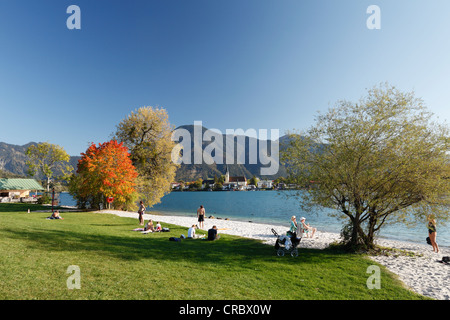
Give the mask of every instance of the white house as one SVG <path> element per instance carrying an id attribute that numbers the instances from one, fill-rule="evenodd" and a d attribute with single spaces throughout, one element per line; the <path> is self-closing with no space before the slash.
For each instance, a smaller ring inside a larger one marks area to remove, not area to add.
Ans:
<path id="1" fill-rule="evenodd" d="M 259 180 L 257 183 L 257 187 L 260 188 L 272 188 L 273 186 L 273 181 L 271 180 Z"/>

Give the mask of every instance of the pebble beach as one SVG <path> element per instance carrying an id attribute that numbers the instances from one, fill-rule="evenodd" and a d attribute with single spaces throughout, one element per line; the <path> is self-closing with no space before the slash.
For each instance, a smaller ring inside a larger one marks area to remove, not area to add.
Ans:
<path id="1" fill-rule="evenodd" d="M 398 276 L 403 283 L 413 291 L 428 297 L 439 300 L 450 300 L 450 265 L 438 262 L 442 260 L 442 256 L 450 256 L 450 248 L 440 248 L 440 253 L 434 253 L 430 245 L 384 239 L 379 239 L 376 243 L 382 246 L 414 253 L 410 255 L 370 256 L 370 258 L 382 265 Z M 268 245 L 275 245 L 276 238 L 271 231 L 272 227 L 278 234 L 284 235 L 289 227 L 248 222 L 218 219 L 210 219 L 206 218 L 204 224 L 205 231 L 215 225 L 219 230 L 219 234 L 227 234 L 261 240 Z M 325 249 L 332 242 L 339 241 L 340 236 L 336 233 L 322 232 L 318 230 L 313 238 L 303 238 L 300 243 L 299 248 Z M 145 214 L 144 219 L 188 227 L 198 223 L 195 216 L 173 216 Z M 111 210 L 103 210 L 99 212 L 137 219 L 137 213 Z M 439 233 L 437 239 L 439 244 Z M 172 235 L 179 237 L 180 235 Z"/>

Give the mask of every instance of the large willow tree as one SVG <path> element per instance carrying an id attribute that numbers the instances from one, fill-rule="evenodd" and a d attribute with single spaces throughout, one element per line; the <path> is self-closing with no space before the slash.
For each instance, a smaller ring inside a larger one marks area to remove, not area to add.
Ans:
<path id="1" fill-rule="evenodd" d="M 449 127 L 433 121 L 433 116 L 426 108 L 422 100 L 415 97 L 413 93 L 404 93 L 391 86 L 384 84 L 372 89 L 357 103 L 340 101 L 326 113 L 317 116 L 315 125 L 301 135 L 292 133 L 289 145 L 282 154 L 282 158 L 287 166 L 290 177 L 308 189 L 299 196 L 302 207 L 312 209 L 316 206 L 337 209 L 343 216 L 348 218 L 346 227 L 348 236 L 346 243 L 353 249 L 373 249 L 375 236 L 387 222 L 400 221 L 406 222 L 412 219 L 423 221 L 426 215 L 432 213 L 438 220 L 442 221 L 448 218 L 450 173 L 449 166 Z"/>
<path id="2" fill-rule="evenodd" d="M 119 123 L 114 137 L 117 141 L 122 142 L 128 149 L 131 155 L 131 159 L 139 174 L 137 181 L 137 189 L 146 206 L 151 206 L 159 202 L 162 196 L 166 193 L 170 191 L 170 183 L 174 181 L 177 165 L 172 162 L 171 154 L 175 144 L 171 139 L 174 128 L 169 122 L 166 110 L 161 108 L 141 107 L 133 112 Z"/>

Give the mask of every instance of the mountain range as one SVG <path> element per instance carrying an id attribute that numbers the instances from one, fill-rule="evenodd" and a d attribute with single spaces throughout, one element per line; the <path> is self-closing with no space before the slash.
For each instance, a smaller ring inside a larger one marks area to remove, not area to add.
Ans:
<path id="1" fill-rule="evenodd" d="M 186 125 L 175 128 L 186 130 L 192 138 L 190 142 L 190 154 L 187 158 L 191 160 L 191 164 L 181 164 L 176 176 L 177 180 L 192 181 L 200 178 L 204 179 L 218 177 L 225 174 L 227 167 L 231 176 L 244 176 L 248 179 L 254 176 L 261 178 L 275 179 L 282 176 L 286 176 L 286 169 L 280 163 L 276 174 L 266 175 L 261 174 L 261 169 L 270 167 L 271 163 L 267 164 L 263 164 L 260 157 L 260 145 L 267 146 L 268 153 L 270 156 L 271 146 L 270 140 L 262 140 L 257 138 L 246 136 L 231 136 L 223 133 L 220 142 L 223 147 L 223 154 L 221 160 L 221 164 L 214 163 L 210 164 L 205 163 L 204 158 L 201 164 L 193 164 L 195 158 L 194 154 L 195 150 L 194 131 L 201 132 L 202 138 L 208 129 L 204 127 L 199 128 L 192 125 Z M 215 152 L 211 152 L 207 148 L 212 142 L 202 140 L 201 149 L 204 156 L 215 156 Z M 278 138 L 279 150 L 283 150 L 285 145 L 289 139 L 287 135 Z M 231 153 L 231 148 L 227 149 L 228 145 L 233 146 L 233 160 L 231 164 L 227 164 L 227 153 Z M 250 161 L 250 156 L 251 150 L 256 153 L 256 161 Z M 238 157 L 244 160 L 242 165 L 238 161 Z"/>
<path id="2" fill-rule="evenodd" d="M 0 142 L 0 173 L 5 176 L 27 176 L 28 167 L 26 166 L 27 157 L 25 153 L 28 148 L 32 145 L 36 145 L 39 144 L 35 142 L 31 142 L 24 145 L 19 145 L 9 144 L 4 142 Z M 70 165 L 74 168 L 76 168 L 80 156 L 71 156 L 69 162 Z"/>
<path id="3" fill-rule="evenodd" d="M 200 164 L 188 164 L 182 163 L 177 171 L 176 180 L 193 181 L 200 178 L 205 179 L 211 179 L 225 174 L 227 165 L 231 176 L 244 176 L 248 179 L 254 176 L 261 178 L 265 178 L 274 179 L 278 177 L 286 175 L 286 170 L 280 163 L 277 173 L 272 175 L 261 175 L 261 169 L 273 164 L 263 164 L 259 156 L 256 157 L 256 163 L 250 164 L 250 150 L 256 150 L 251 148 L 255 147 L 258 155 L 260 150 L 261 145 L 266 146 L 270 156 L 271 145 L 270 141 L 241 135 L 239 139 L 223 133 L 222 137 L 223 149 L 223 155 L 222 164 L 208 164 L 204 161 Z M 27 158 L 25 154 L 27 147 L 37 142 L 31 142 L 21 146 L 4 142 L 0 142 L 0 175 L 3 171 L 3 175 L 26 176 L 27 172 L 26 162 Z M 195 149 L 194 140 L 194 132 L 201 133 L 201 138 L 208 129 L 204 127 L 198 127 L 191 125 L 185 125 L 175 129 L 190 135 L 191 139 L 190 147 L 191 151 L 191 162 L 193 162 Z M 201 146 L 203 155 L 207 155 L 215 156 L 215 152 L 211 152 L 211 148 L 205 150 L 212 142 L 202 140 Z M 227 143 L 231 146 L 233 140 L 234 158 L 231 164 L 226 163 L 227 153 L 232 151 L 226 149 Z M 283 150 L 285 144 L 289 139 L 287 135 L 278 138 L 279 146 L 279 151 Z M 80 156 L 70 156 L 70 165 L 76 169 Z M 242 164 L 238 164 L 237 160 L 239 156 L 246 161 Z M 184 144 L 181 138 L 179 143 Z"/>

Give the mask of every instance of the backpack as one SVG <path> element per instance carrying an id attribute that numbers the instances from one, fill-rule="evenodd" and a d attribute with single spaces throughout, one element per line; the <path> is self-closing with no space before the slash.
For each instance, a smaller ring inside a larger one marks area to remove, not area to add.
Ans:
<path id="1" fill-rule="evenodd" d="M 169 241 L 180 242 L 181 242 L 181 239 L 179 238 L 174 237 L 170 237 L 169 240 Z"/>
<path id="2" fill-rule="evenodd" d="M 449 256 L 445 256 L 443 257 L 442 258 L 442 262 L 447 263 L 445 264 L 449 264 L 450 262 L 450 257 Z"/>
<path id="3" fill-rule="evenodd" d="M 431 241 L 429 237 L 427 237 L 426 240 L 427 244 L 431 245 Z"/>
<path id="4" fill-rule="evenodd" d="M 161 232 L 169 232 L 170 230 L 171 229 L 164 227 L 166 228 L 162 228 Z"/>

